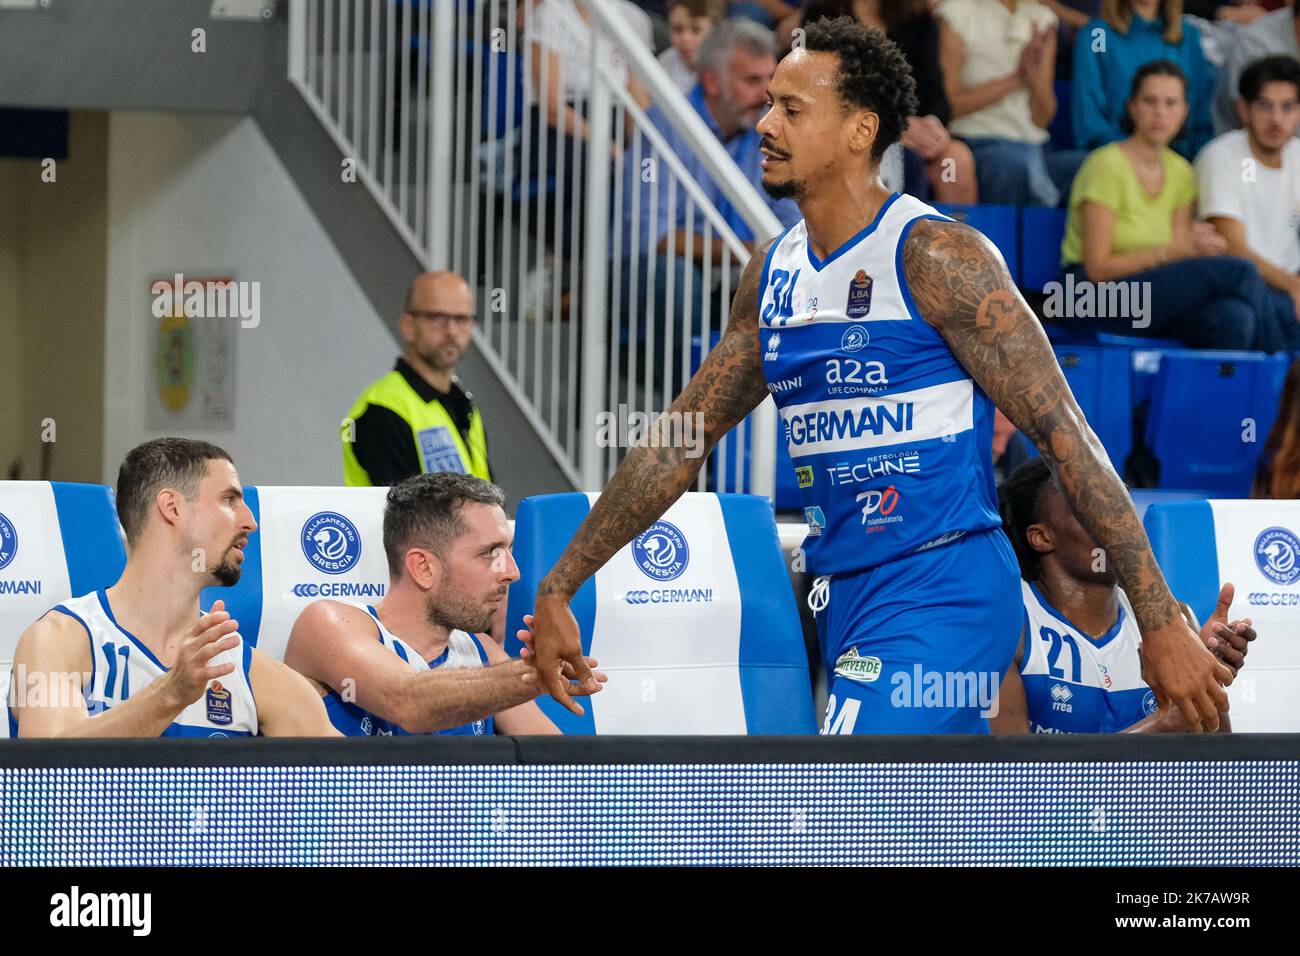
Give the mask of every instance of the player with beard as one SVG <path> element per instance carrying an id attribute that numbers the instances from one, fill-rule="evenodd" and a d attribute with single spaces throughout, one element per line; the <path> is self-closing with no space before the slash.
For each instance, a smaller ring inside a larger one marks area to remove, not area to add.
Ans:
<path id="1" fill-rule="evenodd" d="M 494 640 L 484 636 L 520 573 L 510 552 L 511 536 L 500 488 L 473 476 L 447 472 L 411 477 L 389 489 L 382 532 L 390 573 L 390 587 L 377 607 L 321 599 L 307 606 L 295 622 L 285 654 L 286 663 L 310 679 L 322 696 L 334 727 L 347 736 L 426 734 L 489 735 L 559 734 L 533 701 L 541 689 L 531 664 L 510 658 Z"/>
<path id="2" fill-rule="evenodd" d="M 1204 647 L 1178 611 L 1124 486 L 1073 397 L 1037 318 L 1024 301 L 996 248 L 982 234 L 880 184 L 879 163 L 916 111 L 914 83 L 900 50 L 881 33 L 844 18 L 807 24 L 802 44 L 781 62 L 767 89 L 771 107 L 756 128 L 763 137 L 763 185 L 770 194 L 795 198 L 804 219 L 757 249 L 741 277 L 724 336 L 665 414 L 628 454 L 538 589 L 532 651 L 552 695 L 577 714 L 581 709 L 553 668 L 562 661 L 585 681 L 581 633 L 569 604 L 581 585 L 694 484 L 705 458 L 667 434 L 679 414 L 700 416 L 709 450 L 770 393 L 779 408 L 811 531 L 802 548 L 809 571 L 819 577 L 811 594 L 831 683 L 825 733 L 988 733 L 982 702 L 962 693 L 933 706 L 908 681 L 1001 678 L 1015 654 L 1023 614 L 1018 570 L 998 512 L 990 453 L 995 405 L 1036 445 L 1080 523 L 1106 552 L 1127 594 L 1143 639 L 1143 676 L 1161 703 L 1174 702 L 1194 729 L 1216 730 L 1233 673 Z"/>
<path id="3" fill-rule="evenodd" d="M 318 697 L 300 675 L 242 642 L 237 625 L 219 599 L 206 614 L 199 605 L 200 592 L 207 586 L 232 586 L 240 579 L 244 548 L 257 525 L 244 499 L 238 476 L 228 453 L 210 443 L 165 437 L 144 444 L 130 451 L 120 467 L 116 492 L 117 511 L 127 539 L 128 559 L 120 579 L 112 586 L 59 604 L 24 631 L 16 649 L 9 712 L 11 737 L 118 737 L 337 736 Z"/>

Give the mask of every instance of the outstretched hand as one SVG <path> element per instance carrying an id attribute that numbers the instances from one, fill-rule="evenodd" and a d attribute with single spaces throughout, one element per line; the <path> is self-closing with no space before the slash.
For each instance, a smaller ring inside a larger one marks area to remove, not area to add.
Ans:
<path id="1" fill-rule="evenodd" d="M 548 663 L 541 657 L 537 645 L 536 616 L 524 615 L 524 628 L 517 631 L 517 637 L 522 643 L 521 658 L 533 665 L 533 672 L 542 684 L 541 688 L 575 714 L 582 715 L 584 709 L 572 698 L 592 695 L 599 692 L 608 679 L 607 674 L 594 670 L 598 665 L 597 659 L 582 654 L 580 637 L 576 622 L 566 604 L 564 608 L 577 636 L 577 658 L 581 666 L 577 667 L 568 655 L 557 655 Z"/>

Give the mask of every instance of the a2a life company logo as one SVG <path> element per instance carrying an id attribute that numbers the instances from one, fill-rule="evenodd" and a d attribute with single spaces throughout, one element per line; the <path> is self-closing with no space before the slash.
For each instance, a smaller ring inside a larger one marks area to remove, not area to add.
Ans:
<path id="1" fill-rule="evenodd" d="M 689 563 L 690 553 L 686 538 L 678 528 L 670 522 L 658 520 L 632 542 L 633 559 L 639 569 L 647 576 L 658 582 L 667 582 L 680 577 Z"/>
<path id="2" fill-rule="evenodd" d="M 343 574 L 352 569 L 359 560 L 361 552 L 361 538 L 355 526 L 348 518 L 338 513 L 326 511 L 314 514 L 305 522 L 301 534 L 302 550 L 309 563 L 318 570 L 328 574 Z"/>

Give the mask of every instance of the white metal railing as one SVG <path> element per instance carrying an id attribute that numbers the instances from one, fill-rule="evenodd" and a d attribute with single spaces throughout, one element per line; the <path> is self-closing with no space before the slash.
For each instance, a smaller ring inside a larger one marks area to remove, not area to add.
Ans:
<path id="1" fill-rule="evenodd" d="M 687 169 L 698 162 L 756 238 L 778 234 L 781 225 L 615 5 L 585 2 L 586 20 L 571 0 L 291 0 L 289 75 L 345 156 L 343 172 L 368 190 L 425 267 L 459 271 L 476 290 L 479 315 L 474 341 L 577 487 L 598 489 L 617 466 L 630 436 L 619 426 L 665 409 L 727 319 L 731 295 L 750 250 Z M 777 420 L 770 398 L 717 449 L 698 486 L 773 495 Z M 692 150 L 681 157 L 646 111 L 647 100 L 657 107 L 660 125 Z M 560 91 L 552 109 L 545 93 L 553 84 Z M 661 213 L 670 227 L 658 233 Z"/>

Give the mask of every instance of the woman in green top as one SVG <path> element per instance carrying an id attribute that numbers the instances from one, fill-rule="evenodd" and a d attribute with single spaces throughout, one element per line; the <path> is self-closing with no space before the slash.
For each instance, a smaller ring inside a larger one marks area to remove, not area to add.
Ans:
<path id="1" fill-rule="evenodd" d="M 1062 255 L 1066 276 L 1064 295 L 1048 297 L 1047 319 L 1090 330 L 1179 339 L 1192 347 L 1272 350 L 1300 347 L 1300 325 L 1293 320 L 1283 324 L 1261 275 L 1249 260 L 1222 254 L 1227 246 L 1211 225 L 1194 221 L 1196 186 L 1192 166 L 1168 146 L 1179 134 L 1187 115 L 1186 78 L 1176 63 L 1164 59 L 1144 65 L 1135 73 L 1123 123 L 1129 138 L 1098 148 L 1088 156 L 1073 183 Z"/>

